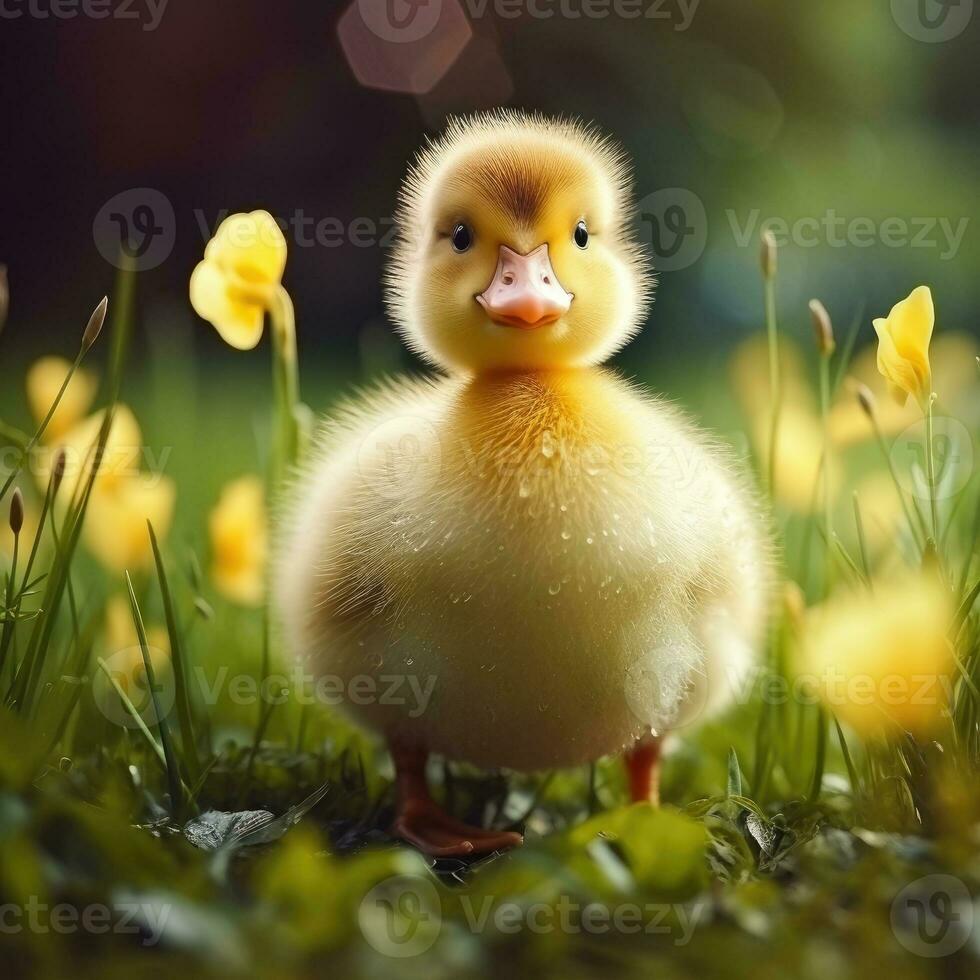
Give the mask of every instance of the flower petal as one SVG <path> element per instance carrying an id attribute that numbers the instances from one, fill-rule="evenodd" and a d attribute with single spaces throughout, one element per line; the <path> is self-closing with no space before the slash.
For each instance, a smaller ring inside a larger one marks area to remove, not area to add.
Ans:
<path id="1" fill-rule="evenodd" d="M 919 397 L 920 386 L 917 375 L 908 361 L 902 357 L 897 348 L 891 330 L 891 323 L 889 319 L 876 318 L 872 323 L 879 339 L 877 355 L 877 368 L 888 382 L 890 391 L 900 404 L 904 404 L 908 393 Z"/>
<path id="2" fill-rule="evenodd" d="M 163 475 L 141 474 L 129 478 L 108 489 L 99 488 L 91 496 L 84 526 L 85 541 L 89 549 L 104 566 L 115 572 L 147 567 L 153 558 L 146 523 L 151 522 L 158 537 L 162 540 L 169 531 L 175 506 L 176 490 L 173 480 Z"/>
<path id="3" fill-rule="evenodd" d="M 42 490 L 47 487 L 55 457 L 55 446 L 62 448 L 65 453 L 65 465 L 63 481 L 58 497 L 58 503 L 63 505 L 73 497 L 81 481 L 88 477 L 94 458 L 94 452 L 105 416 L 104 409 L 84 419 L 61 437 L 57 443 L 38 451 L 34 457 L 32 469 Z M 142 433 L 133 412 L 125 404 L 116 404 L 95 482 L 96 487 L 108 488 L 122 479 L 138 473 L 142 447 Z"/>
<path id="4" fill-rule="evenodd" d="M 232 272 L 246 281 L 271 286 L 278 285 L 284 272 L 287 253 L 286 242 L 281 229 L 271 214 L 263 210 L 257 210 L 247 214 L 234 214 L 223 220 L 206 251 L 206 258 L 218 264 L 223 270 Z"/>
<path id="5" fill-rule="evenodd" d="M 72 367 L 71 362 L 61 357 L 47 356 L 39 359 L 32 364 L 26 375 L 26 389 L 28 404 L 35 421 L 40 424 L 53 404 L 64 381 Z M 97 385 L 93 376 L 83 368 L 77 368 L 58 406 L 47 425 L 43 438 L 46 443 L 55 443 L 85 415 L 95 397 Z"/>
<path id="6" fill-rule="evenodd" d="M 216 587 L 226 598 L 244 605 L 259 605 L 262 601 L 265 589 L 265 571 L 267 547 L 267 532 L 263 482 L 258 477 L 245 476 L 227 485 L 223 490 L 217 504 L 209 516 L 209 526 L 212 556 L 211 575 Z"/>
<path id="7" fill-rule="evenodd" d="M 226 343 L 238 350 L 252 350 L 261 339 L 265 310 L 260 306 L 235 300 L 230 296 L 226 279 L 217 264 L 207 259 L 197 265 L 190 279 L 190 300 L 198 315 L 212 323 Z"/>
<path id="8" fill-rule="evenodd" d="M 930 289 L 926 286 L 919 286 L 914 289 L 908 297 L 894 306 L 888 317 L 891 332 L 897 348 L 903 356 L 927 358 L 929 344 L 931 340 L 935 318 L 933 301 Z"/>

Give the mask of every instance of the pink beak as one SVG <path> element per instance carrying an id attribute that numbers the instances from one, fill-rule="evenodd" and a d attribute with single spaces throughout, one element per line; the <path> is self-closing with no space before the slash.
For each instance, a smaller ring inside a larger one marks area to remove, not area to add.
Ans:
<path id="1" fill-rule="evenodd" d="M 551 265 L 546 242 L 523 256 L 505 245 L 500 245 L 498 262 L 492 282 L 483 293 L 475 297 L 496 324 L 530 330 L 555 322 L 569 309 L 573 296 L 563 289 Z"/>

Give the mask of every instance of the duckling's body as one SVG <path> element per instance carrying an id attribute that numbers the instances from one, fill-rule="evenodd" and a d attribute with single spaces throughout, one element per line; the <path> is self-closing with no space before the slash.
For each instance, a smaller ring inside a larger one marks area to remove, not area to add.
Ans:
<path id="1" fill-rule="evenodd" d="M 397 382 L 353 402 L 330 424 L 306 485 L 314 491 L 302 503 L 282 589 L 296 648 L 309 651 L 316 674 L 336 675 L 348 691 L 358 677 L 371 676 L 378 692 L 399 674 L 416 678 L 390 697 L 394 704 L 344 702 L 355 717 L 384 733 L 404 735 L 441 754 L 483 766 L 532 770 L 580 764 L 626 748 L 645 731 L 663 731 L 704 708 L 706 700 L 720 704 L 747 667 L 762 617 L 761 546 L 748 500 L 716 452 L 674 409 L 646 395 L 607 369 L 585 368 L 466 379 Z M 423 711 L 417 692 L 431 691 Z"/>
<path id="2" fill-rule="evenodd" d="M 514 113 L 495 113 L 456 123 L 420 156 L 402 192 L 398 245 L 388 279 L 390 309 L 409 345 L 445 373 L 431 379 L 394 381 L 351 401 L 327 423 L 317 454 L 300 481 L 280 547 L 275 587 L 290 647 L 339 690 L 347 711 L 385 735 L 395 761 L 397 798 L 394 832 L 432 854 L 472 853 L 520 843 L 520 835 L 465 826 L 441 810 L 427 792 L 424 762 L 429 751 L 484 766 L 532 770 L 577 764 L 623 750 L 634 799 L 656 799 L 660 735 L 723 703 L 743 675 L 763 627 L 766 589 L 765 537 L 750 495 L 733 474 L 728 458 L 675 410 L 599 365 L 640 328 L 651 285 L 641 248 L 631 238 L 628 168 L 621 153 L 586 126 Z"/>

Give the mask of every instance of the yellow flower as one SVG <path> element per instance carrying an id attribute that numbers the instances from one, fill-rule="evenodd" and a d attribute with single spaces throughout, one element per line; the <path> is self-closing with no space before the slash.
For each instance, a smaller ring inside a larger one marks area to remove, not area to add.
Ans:
<path id="1" fill-rule="evenodd" d="M 930 288 L 919 285 L 907 298 L 894 305 L 887 318 L 875 318 L 873 323 L 879 342 L 877 357 L 878 369 L 888 382 L 889 390 L 899 404 L 904 404 L 911 393 L 922 406 L 931 393 L 931 375 L 929 359 L 929 347 L 934 325 L 934 309 Z"/>
<path id="2" fill-rule="evenodd" d="M 204 260 L 197 265 L 190 280 L 190 300 L 198 315 L 212 323 L 226 343 L 238 349 L 253 349 L 261 339 L 264 317 L 280 284 L 285 267 L 287 247 L 281 228 L 267 211 L 258 210 L 247 214 L 234 214 L 225 219 L 206 248 Z"/>
<path id="3" fill-rule="evenodd" d="M 862 478 L 855 488 L 861 513 L 864 535 L 870 551 L 876 554 L 894 546 L 898 537 L 898 528 L 905 523 L 904 511 L 894 481 L 886 471 L 875 471 Z"/>
<path id="4" fill-rule="evenodd" d="M 46 488 L 54 460 L 56 447 L 63 447 L 65 451 L 65 470 L 58 500 L 63 504 L 71 499 L 79 485 L 90 473 L 96 447 L 105 416 L 104 408 L 78 423 L 55 442 L 35 454 L 34 471 L 41 487 Z M 119 404 L 115 409 L 100 465 L 94 483 L 96 489 L 109 490 L 139 473 L 142 447 L 142 434 L 135 416 L 127 406 Z"/>
<path id="5" fill-rule="evenodd" d="M 821 462 L 823 451 L 823 435 L 819 418 L 798 405 L 785 403 L 780 414 L 775 451 L 775 493 L 780 502 L 800 513 L 808 513 L 820 504 L 822 498 L 819 490 L 823 480 Z M 758 415 L 753 423 L 753 443 L 760 454 L 765 452 L 769 442 L 770 420 L 766 415 Z M 831 492 L 836 496 L 840 483 L 839 475 L 831 471 Z"/>
<path id="6" fill-rule="evenodd" d="M 950 596 L 937 581 L 924 578 L 910 578 L 876 585 L 875 593 L 866 592 L 833 598 L 811 612 L 804 635 L 802 673 L 813 682 L 826 707 L 861 734 L 895 733 L 895 727 L 917 733 L 926 733 L 936 725 L 948 703 L 955 662 L 947 631 L 954 612 Z"/>
<path id="7" fill-rule="evenodd" d="M 978 400 L 976 392 L 978 380 L 975 360 L 977 340 L 966 333 L 943 331 L 930 346 L 929 358 L 934 389 L 943 393 L 944 410 L 964 421 L 976 420 Z M 921 421 L 921 412 L 918 405 L 903 398 L 902 406 L 888 396 L 888 383 L 878 371 L 876 345 L 871 344 L 856 353 L 848 368 L 849 377 L 866 385 L 875 397 L 878 426 L 884 435 L 896 435 Z M 830 417 L 831 434 L 836 445 L 847 446 L 865 441 L 873 435 L 872 424 L 856 400 L 853 383 L 848 380 L 841 387 Z"/>
<path id="8" fill-rule="evenodd" d="M 790 340 L 779 345 L 782 400 L 775 450 L 775 496 L 782 504 L 800 513 L 808 513 L 821 503 L 821 495 L 815 491 L 822 480 L 823 431 L 813 394 L 806 382 L 802 357 Z M 736 350 L 729 368 L 736 393 L 748 417 L 753 448 L 762 459 L 769 451 L 771 412 L 768 373 L 768 347 L 764 334 L 747 339 Z M 831 491 L 836 494 L 840 484 L 839 474 L 831 470 Z"/>
<path id="9" fill-rule="evenodd" d="M 94 377 L 82 368 L 77 368 L 45 430 L 43 440 L 48 444 L 56 443 L 77 423 L 81 420 L 90 407 L 95 396 L 97 385 Z M 26 376 L 26 391 L 29 408 L 36 422 L 40 423 L 48 413 L 73 365 L 68 360 L 55 356 L 46 356 L 35 361 L 28 370 Z"/>
<path id="10" fill-rule="evenodd" d="M 153 559 L 146 521 L 150 521 L 159 540 L 165 539 L 171 526 L 175 504 L 176 490 L 173 480 L 163 475 L 144 473 L 117 480 L 107 487 L 97 486 L 90 499 L 83 529 L 85 543 L 94 556 L 108 569 L 115 572 L 131 571 L 148 567 Z"/>
<path id="11" fill-rule="evenodd" d="M 223 490 L 218 503 L 209 516 L 209 525 L 212 553 L 211 575 L 216 587 L 226 598 L 244 605 L 261 605 L 265 590 L 265 567 L 267 547 L 267 534 L 263 483 L 256 476 L 244 476 L 227 485 Z"/>

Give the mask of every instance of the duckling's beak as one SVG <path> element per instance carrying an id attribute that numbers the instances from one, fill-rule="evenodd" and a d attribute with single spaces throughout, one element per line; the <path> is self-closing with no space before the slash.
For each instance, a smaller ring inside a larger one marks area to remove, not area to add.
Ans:
<path id="1" fill-rule="evenodd" d="M 569 310 L 573 295 L 563 289 L 552 267 L 546 242 L 523 256 L 505 245 L 500 246 L 497 266 L 493 279 L 487 289 L 476 297 L 495 324 L 528 330 L 538 328 L 554 322 Z"/>

